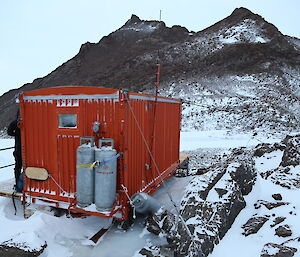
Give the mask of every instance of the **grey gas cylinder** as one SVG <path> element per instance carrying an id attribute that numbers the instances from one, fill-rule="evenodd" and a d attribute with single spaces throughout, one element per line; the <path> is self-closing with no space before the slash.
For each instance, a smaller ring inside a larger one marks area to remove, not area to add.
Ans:
<path id="1" fill-rule="evenodd" d="M 94 171 L 87 165 L 94 163 L 95 154 L 94 139 L 93 137 L 83 137 L 79 140 L 81 145 L 77 148 L 77 167 L 76 186 L 77 204 L 83 208 L 93 203 L 94 201 Z"/>
<path id="2" fill-rule="evenodd" d="M 131 198 L 132 203 L 135 209 L 138 213 L 147 214 L 151 213 L 152 214 L 156 213 L 161 207 L 161 205 L 159 201 L 145 193 L 135 193 Z"/>
<path id="3" fill-rule="evenodd" d="M 114 203 L 116 199 L 116 191 L 117 169 L 117 159 L 116 157 L 117 153 L 114 147 L 114 143 L 113 139 L 99 139 L 99 147 L 95 151 L 95 160 L 100 163 L 95 168 L 95 203 L 97 210 L 101 211 L 108 210 L 112 209 Z M 103 143 L 110 143 L 112 146 L 104 146 Z"/>

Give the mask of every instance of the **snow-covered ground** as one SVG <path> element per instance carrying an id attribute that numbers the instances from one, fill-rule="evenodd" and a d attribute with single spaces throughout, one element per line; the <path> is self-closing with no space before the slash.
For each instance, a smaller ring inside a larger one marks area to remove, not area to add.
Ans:
<path id="1" fill-rule="evenodd" d="M 227 149 L 231 148 L 244 147 L 255 146 L 262 142 L 269 143 L 278 142 L 278 137 L 272 136 L 272 135 L 268 137 L 264 136 L 254 136 L 250 133 L 238 134 L 231 134 L 229 130 L 211 130 L 209 131 L 194 131 L 182 132 L 181 135 L 180 147 L 180 151 L 188 151 L 195 150 L 201 148 L 222 148 Z"/>
<path id="2" fill-rule="evenodd" d="M 106 256 L 133 256 L 150 241 L 159 240 L 154 236 L 145 230 L 142 217 L 138 217 L 133 227 L 126 231 L 120 230 L 113 225 L 96 246 L 88 239 L 102 227 L 106 227 L 110 224 L 108 220 L 95 217 L 79 218 L 55 217 L 37 210 L 29 219 L 24 220 L 21 203 L 17 203 L 18 212 L 15 217 L 11 199 L 0 197 L 0 222 L 1 226 L 0 243 L 13 238 L 15 242 L 22 243 L 24 240 L 33 247 L 46 241 L 48 245 L 41 257 L 72 256 L 76 257 L 83 256 Z M 259 178 L 252 192 L 247 198 L 247 206 L 238 217 L 233 226 L 211 256 L 216 257 L 231 257 L 240 256 L 241 250 L 247 248 L 247 252 L 243 251 L 245 256 L 257 257 L 264 241 L 260 238 L 270 236 L 270 242 L 278 242 L 274 236 L 268 234 L 267 226 L 256 235 L 245 238 L 241 237 L 241 225 L 245 223 L 250 216 L 258 211 L 253 208 L 253 204 L 259 199 L 270 199 L 270 192 L 281 193 L 284 199 L 292 199 L 296 197 L 297 191 L 285 190 L 269 182 Z M 227 131 L 181 132 L 181 151 L 189 151 L 200 148 L 204 149 L 225 148 L 244 146 L 252 146 L 262 142 L 279 142 L 281 138 L 254 137 L 250 134 L 230 135 Z M 173 177 L 166 184 L 166 188 L 161 188 L 153 195 L 171 210 L 172 206 L 166 194 L 166 189 L 172 194 L 175 202 L 179 204 L 185 187 L 194 176 L 182 178 Z M 0 166 L 13 163 L 12 150 L 0 152 Z M 13 177 L 13 166 L 0 171 L 0 181 L 6 180 Z M 274 164 L 265 156 L 257 161 L 257 168 L 262 170 L 266 168 L 262 163 L 269 166 Z M 7 139 L 0 139 L 1 148 L 13 146 L 13 140 Z M 278 212 L 287 213 L 289 206 L 278 207 Z M 295 224 L 293 231 L 300 231 L 293 219 L 292 215 L 290 224 Z M 295 204 L 296 210 L 300 208 L 300 204 Z M 235 243 L 239 239 L 239 246 Z M 228 247 L 233 244 L 236 247 Z"/>
<path id="3" fill-rule="evenodd" d="M 0 151 L 0 167 L 12 164 L 14 163 L 13 150 L 14 149 L 9 149 L 11 150 Z M 3 181 L 9 179 L 13 177 L 13 168 L 12 166 L 0 170 L 0 181 Z M 14 140 L 8 139 L 0 139 L 0 149 L 11 147 L 15 146 L 14 145 Z"/>

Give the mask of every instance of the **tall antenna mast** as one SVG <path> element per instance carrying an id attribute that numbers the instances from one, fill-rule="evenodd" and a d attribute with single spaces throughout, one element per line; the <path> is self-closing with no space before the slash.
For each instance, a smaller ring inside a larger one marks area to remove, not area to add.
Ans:
<path id="1" fill-rule="evenodd" d="M 156 90 L 155 92 L 156 100 L 157 102 L 158 91 L 160 79 L 160 69 L 159 54 L 159 50 L 158 48 L 157 55 L 157 66 L 156 81 Z M 161 21 L 162 9 L 161 11 L 160 9 L 159 18 L 159 24 Z"/>
<path id="2" fill-rule="evenodd" d="M 155 98 L 153 112 L 152 132 L 151 139 L 151 149 L 150 149 L 152 153 L 155 151 L 154 143 L 155 131 L 155 124 L 157 107 L 158 97 L 158 91 L 160 79 L 160 70 L 159 53 L 159 49 L 158 47 L 157 54 L 157 69 L 156 76 L 155 93 Z M 158 26 L 160 26 L 161 20 L 161 9 L 160 11 L 159 18 L 159 22 Z M 154 161 L 151 161 L 151 169 L 153 169 L 152 163 Z M 153 163 L 154 167 L 155 165 L 155 163 Z"/>
<path id="3" fill-rule="evenodd" d="M 157 66 L 156 81 L 156 96 L 157 98 L 159 85 L 160 79 L 160 69 L 159 56 L 157 59 Z"/>

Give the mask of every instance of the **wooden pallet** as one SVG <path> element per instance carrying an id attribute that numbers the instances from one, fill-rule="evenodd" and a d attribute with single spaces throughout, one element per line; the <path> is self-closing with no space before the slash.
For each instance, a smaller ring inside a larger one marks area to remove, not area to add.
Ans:
<path id="1" fill-rule="evenodd" d="M 180 163 L 181 163 L 187 159 L 188 157 L 189 159 L 189 155 L 184 153 L 180 153 L 179 159 Z"/>

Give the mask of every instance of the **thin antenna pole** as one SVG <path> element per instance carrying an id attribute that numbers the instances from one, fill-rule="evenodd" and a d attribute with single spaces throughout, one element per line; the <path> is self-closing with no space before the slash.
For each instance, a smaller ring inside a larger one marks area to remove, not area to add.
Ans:
<path id="1" fill-rule="evenodd" d="M 160 64 L 158 59 L 157 67 L 156 82 L 156 94 L 155 92 L 156 99 L 158 95 L 158 91 L 160 79 Z"/>
<path id="2" fill-rule="evenodd" d="M 160 80 L 160 67 L 159 52 L 159 48 L 157 51 L 157 66 L 156 81 L 156 88 L 155 92 L 156 100 L 157 102 L 158 91 Z M 159 22 L 161 22 L 162 12 L 162 10 L 160 10 L 159 17 Z"/>

